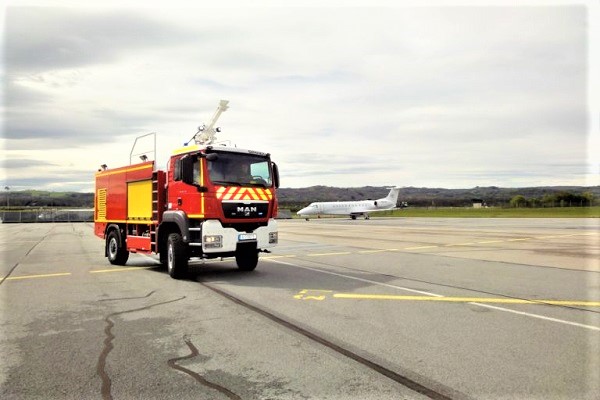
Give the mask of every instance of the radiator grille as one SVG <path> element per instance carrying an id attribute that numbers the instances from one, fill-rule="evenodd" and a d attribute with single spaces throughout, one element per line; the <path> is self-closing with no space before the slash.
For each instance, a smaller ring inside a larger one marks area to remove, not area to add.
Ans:
<path id="1" fill-rule="evenodd" d="M 106 218 L 106 211 L 107 193 L 107 189 L 105 188 L 103 189 L 98 189 L 97 194 L 97 219 L 101 220 L 105 220 Z"/>

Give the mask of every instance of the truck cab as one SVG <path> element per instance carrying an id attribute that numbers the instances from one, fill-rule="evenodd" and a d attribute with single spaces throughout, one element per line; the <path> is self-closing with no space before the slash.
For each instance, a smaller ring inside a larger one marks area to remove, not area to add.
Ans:
<path id="1" fill-rule="evenodd" d="M 279 182 L 278 169 L 267 153 L 222 146 L 189 146 L 175 151 L 169 162 L 166 186 L 166 203 L 158 233 L 159 242 L 168 247 L 159 248 L 159 254 L 166 254 L 166 262 L 170 272 L 179 268 L 185 269 L 183 260 L 186 256 L 178 257 L 175 248 L 169 250 L 168 236 L 175 230 L 181 232 L 181 242 L 187 246 L 186 252 L 192 257 L 212 258 L 235 256 L 239 269 L 252 270 L 256 267 L 259 251 L 266 251 L 278 243 L 277 223 L 274 218 L 278 213 L 275 192 Z"/>

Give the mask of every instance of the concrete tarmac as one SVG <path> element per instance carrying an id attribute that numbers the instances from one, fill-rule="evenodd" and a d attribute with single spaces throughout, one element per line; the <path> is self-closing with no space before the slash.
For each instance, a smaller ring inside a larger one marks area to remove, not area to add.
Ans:
<path id="1" fill-rule="evenodd" d="M 211 291 L 210 286 L 353 352 L 444 397 L 456 399 L 600 399 L 600 220 L 590 219 L 398 219 L 373 218 L 369 220 L 329 219 L 280 221 L 280 245 L 270 254 L 262 256 L 256 272 L 240 273 L 231 260 L 192 263 L 192 274 L 189 280 L 175 281 L 157 266 L 156 257 L 132 255 L 126 267 L 111 266 L 103 256 L 103 241 L 93 235 L 92 224 L 0 224 L 0 250 L 3 260 L 0 289 L 2 333 L 0 365 L 0 397 L 4 399 L 122 398 L 129 399 L 243 398 L 248 399 L 419 399 L 428 397 L 294 331 Z"/>

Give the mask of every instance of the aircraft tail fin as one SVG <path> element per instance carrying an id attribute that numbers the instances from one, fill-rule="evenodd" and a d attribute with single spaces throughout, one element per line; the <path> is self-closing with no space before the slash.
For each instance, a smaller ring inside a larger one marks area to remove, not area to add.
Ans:
<path id="1" fill-rule="evenodd" d="M 392 188 L 385 199 L 395 204 L 396 204 L 398 199 L 400 187 L 395 187 L 393 188 Z"/>

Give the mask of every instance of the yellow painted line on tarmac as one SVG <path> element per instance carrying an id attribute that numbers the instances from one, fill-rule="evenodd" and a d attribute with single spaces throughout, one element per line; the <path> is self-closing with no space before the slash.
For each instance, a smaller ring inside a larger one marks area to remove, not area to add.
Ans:
<path id="1" fill-rule="evenodd" d="M 264 256 L 260 258 L 262 259 L 270 259 L 287 258 L 292 258 L 297 256 L 295 255 L 292 254 L 288 255 L 280 255 Z"/>
<path id="2" fill-rule="evenodd" d="M 600 301 L 565 300 L 539 299 L 534 300 L 511 298 L 463 297 L 429 296 L 417 295 L 399 295 L 377 294 L 343 293 L 336 293 L 332 290 L 314 289 L 303 289 L 293 296 L 295 299 L 304 300 L 315 300 L 322 301 L 328 298 L 341 299 L 368 300 L 419 301 L 440 302 L 463 303 L 481 303 L 504 304 L 552 305 L 574 306 L 595 307 L 600 307 Z"/>
<path id="3" fill-rule="evenodd" d="M 437 248 L 440 246 L 436 245 L 429 245 L 431 246 L 426 246 L 408 247 L 404 248 L 404 250 L 417 250 L 424 249 Z"/>
<path id="4" fill-rule="evenodd" d="M 359 254 L 368 254 L 384 252 L 391 251 L 387 249 L 378 249 L 376 250 L 366 250 L 358 251 Z"/>
<path id="5" fill-rule="evenodd" d="M 350 252 L 332 252 L 330 253 L 321 253 L 307 254 L 307 256 L 323 256 L 340 255 L 346 255 L 353 254 Z"/>
<path id="6" fill-rule="evenodd" d="M 293 297 L 300 300 L 312 300 L 321 301 L 326 299 L 326 295 L 334 291 L 329 290 L 311 289 L 303 289 L 295 295 Z"/>
<path id="7" fill-rule="evenodd" d="M 563 235 L 563 237 L 567 237 L 582 236 L 590 236 L 599 234 L 596 232 L 590 232 L 588 233 L 581 233 L 575 234 Z"/>
<path id="8" fill-rule="evenodd" d="M 486 303 L 515 304 L 534 304 L 541 305 L 545 304 L 558 305 L 600 307 L 600 301 L 561 300 L 547 300 L 543 299 L 535 300 L 518 299 L 510 298 L 487 298 L 465 297 L 444 297 L 422 296 L 383 295 L 379 294 L 358 294 L 336 293 L 331 297 L 341 299 L 356 299 L 379 300 L 414 301 L 452 302 L 471 303 L 469 302 Z"/>
<path id="9" fill-rule="evenodd" d="M 555 235 L 534 237 L 516 238 L 506 239 L 488 240 L 460 243 L 441 244 L 435 245 L 413 246 L 401 248 L 377 249 L 361 250 L 353 252 L 348 251 L 344 252 L 314 253 L 299 255 L 275 255 L 260 257 L 263 259 L 270 260 L 268 259 L 288 258 L 304 256 L 313 257 L 342 255 L 361 254 L 370 254 L 387 252 L 408 251 L 419 250 L 436 249 L 452 247 L 469 246 L 475 246 L 485 244 L 493 244 L 514 242 L 535 240 L 544 239 L 551 239 L 578 236 L 585 236 L 596 235 L 596 232 L 585 232 L 587 233 L 582 233 L 563 235 Z"/>
<path id="10" fill-rule="evenodd" d="M 589 232 L 585 233 L 568 234 L 558 235 L 553 235 L 541 236 L 533 237 L 533 239 L 552 239 L 569 237 L 582 236 L 589 236 L 596 235 L 599 233 L 595 232 Z"/>
<path id="11" fill-rule="evenodd" d="M 151 267 L 139 267 L 119 268 L 108 269 L 98 270 L 90 270 L 89 273 L 104 273 L 117 272 L 134 271 L 151 269 L 158 268 L 155 266 Z"/>
<path id="12" fill-rule="evenodd" d="M 73 274 L 66 272 L 68 273 L 58 273 L 46 274 L 28 275 L 9 277 L 4 280 L 21 280 L 28 279 L 45 278 L 49 277 L 68 276 Z"/>
<path id="13" fill-rule="evenodd" d="M 54 277 L 67 276 L 71 276 L 73 273 L 66 272 L 64 273 L 60 273 L 40 274 L 32 275 L 12 276 L 5 279 L 6 280 L 18 280 L 33 279 Z M 157 267 L 130 267 L 128 268 L 118 268 L 99 270 L 92 270 L 88 273 L 104 273 L 117 272 L 134 271 L 152 269 Z"/>

